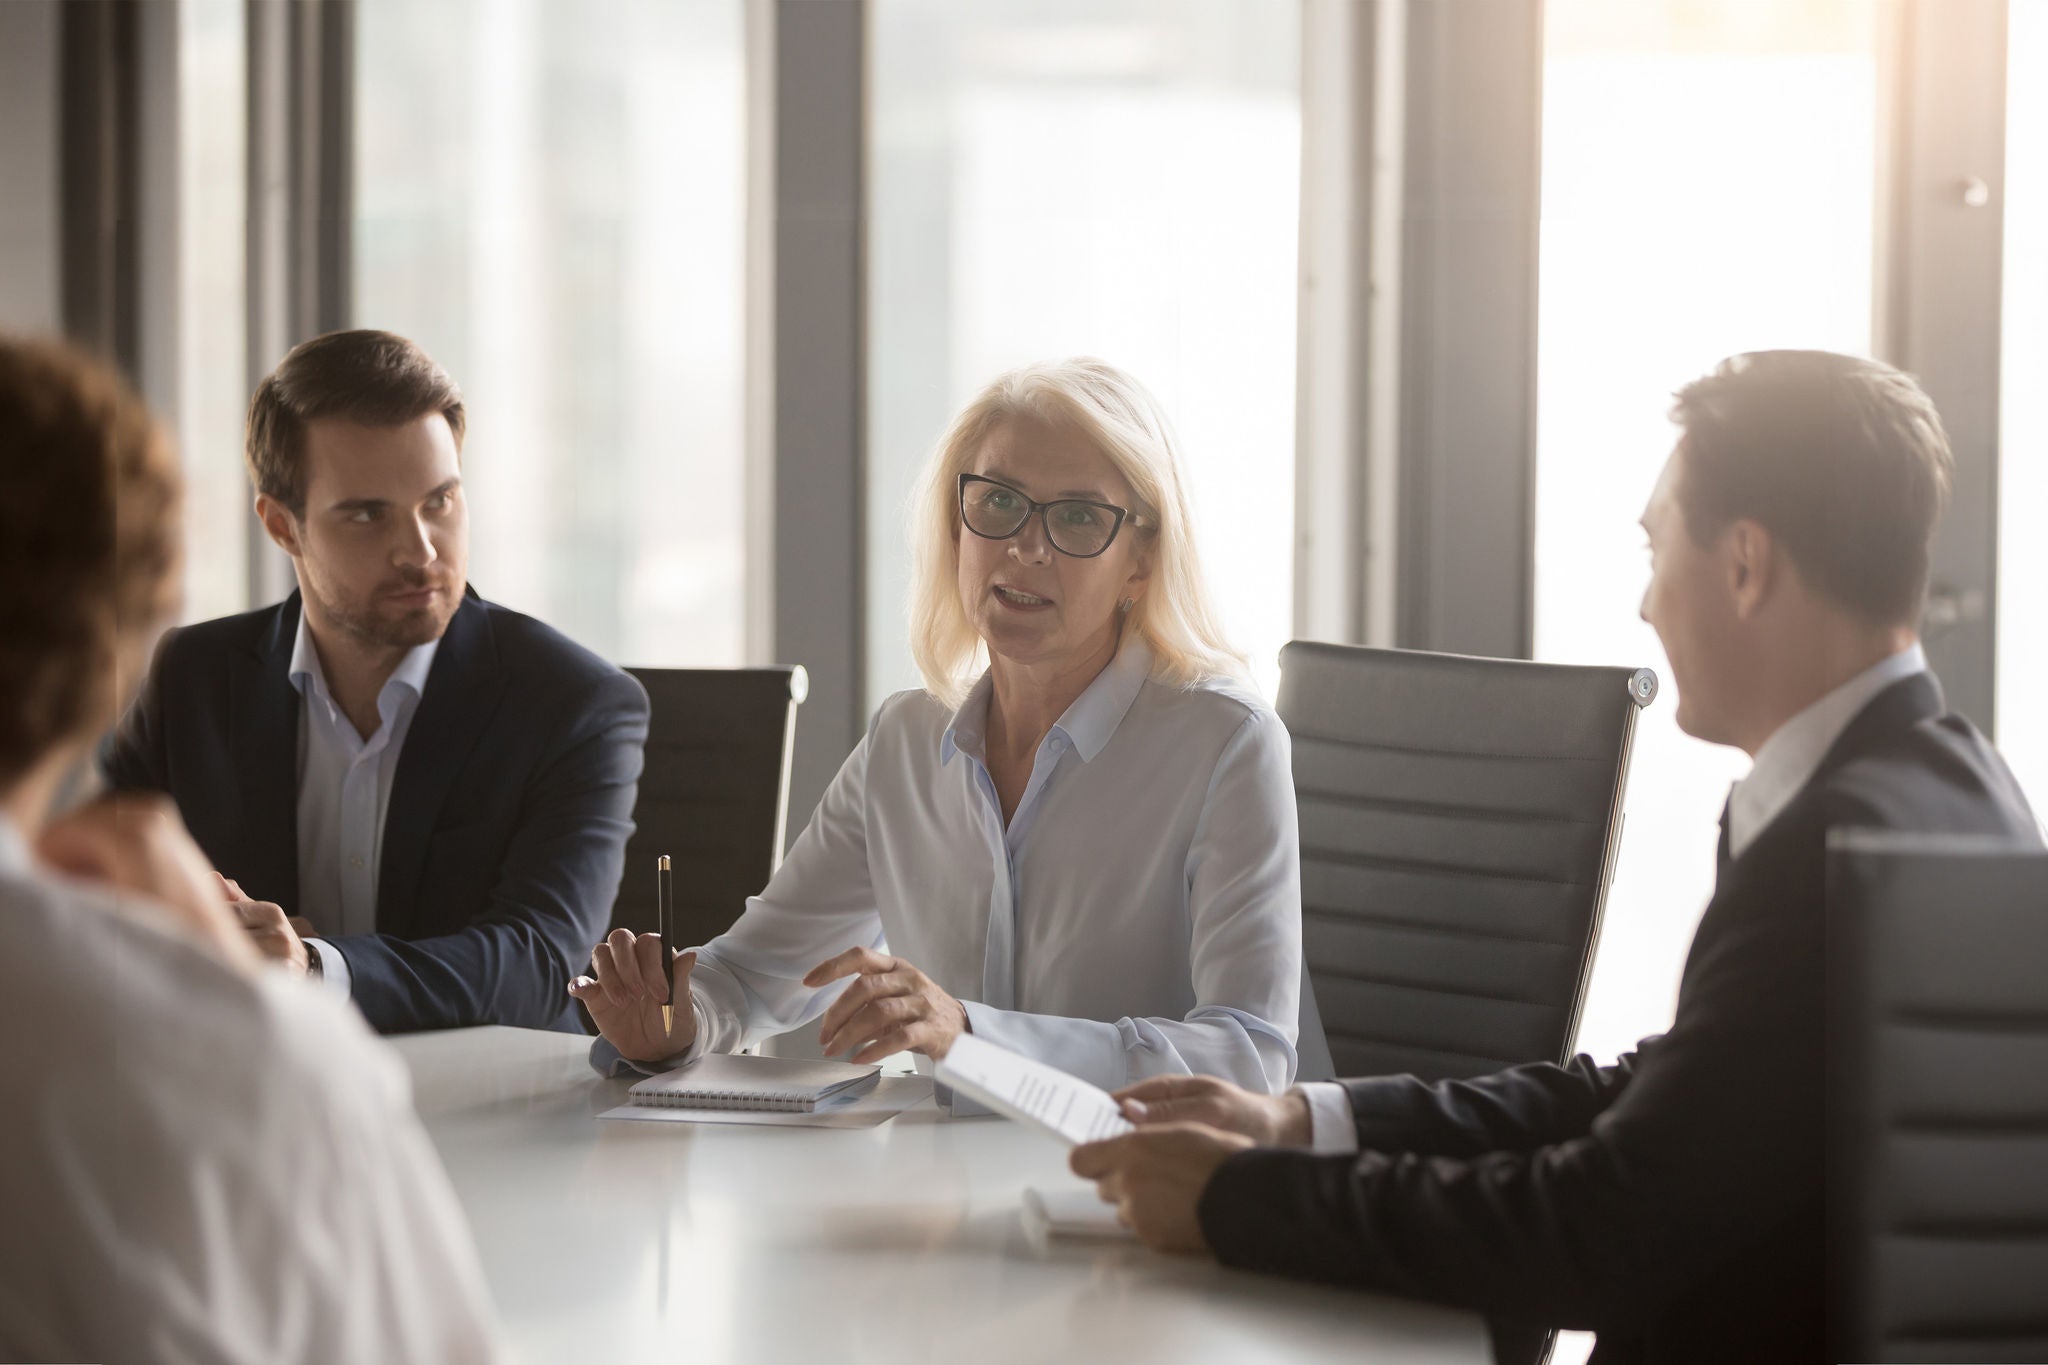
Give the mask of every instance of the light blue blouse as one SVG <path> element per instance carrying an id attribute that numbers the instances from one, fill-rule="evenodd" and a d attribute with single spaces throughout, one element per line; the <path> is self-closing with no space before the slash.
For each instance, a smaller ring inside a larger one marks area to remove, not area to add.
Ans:
<path id="1" fill-rule="evenodd" d="M 1298 835 L 1287 732 L 1271 708 L 1239 683 L 1220 679 L 1185 688 L 1153 680 L 1150 649 L 1131 639 L 1041 741 L 1025 793 L 1006 829 L 983 754 L 991 682 L 985 674 L 955 714 L 922 690 L 896 694 L 883 704 L 784 863 L 731 929 L 702 948 L 691 982 L 701 1050 L 729 1051 L 819 1018 L 847 981 L 809 990 L 800 981 L 817 963 L 859 944 L 906 958 L 964 1004 L 975 1035 L 1112 1089 L 1163 1072 L 1213 1074 L 1264 1092 L 1283 1090 L 1295 1073 L 1301 941 Z"/>

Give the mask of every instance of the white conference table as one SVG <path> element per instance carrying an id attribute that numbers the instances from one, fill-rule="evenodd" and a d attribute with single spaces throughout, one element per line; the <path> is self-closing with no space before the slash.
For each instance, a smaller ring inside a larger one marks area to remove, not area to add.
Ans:
<path id="1" fill-rule="evenodd" d="M 1474 1365 L 1491 1361 L 1483 1321 L 1471 1313 L 1226 1270 L 1206 1259 L 1159 1256 L 1132 1243 L 1047 1240 L 1027 1229 L 1019 1207 L 1024 1187 L 1075 1184 L 1058 1143 L 999 1118 L 951 1119 L 929 1102 L 871 1130 L 597 1121 L 596 1114 L 621 1102 L 628 1082 L 599 1079 L 586 1063 L 588 1040 L 558 1033 L 482 1027 L 392 1040 L 413 1074 L 416 1103 L 468 1217 L 508 1342 L 526 1365 L 572 1362 L 945 1362 L 991 1365 L 1014 1361 L 1206 1362 L 1326 1361 Z"/>

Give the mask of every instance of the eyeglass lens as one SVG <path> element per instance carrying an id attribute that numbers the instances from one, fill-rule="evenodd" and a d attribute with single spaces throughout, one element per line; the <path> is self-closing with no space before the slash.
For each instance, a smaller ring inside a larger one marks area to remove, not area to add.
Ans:
<path id="1" fill-rule="evenodd" d="M 1118 527 L 1118 518 L 1103 507 L 1083 501 L 1065 500 L 1045 504 L 1045 528 L 1053 547 L 1073 557 L 1092 557 L 1106 550 Z M 961 492 L 962 515 L 971 530 L 988 539 L 1006 539 L 1021 530 L 1032 511 L 1031 501 L 1006 486 L 985 482 L 965 482 Z"/>

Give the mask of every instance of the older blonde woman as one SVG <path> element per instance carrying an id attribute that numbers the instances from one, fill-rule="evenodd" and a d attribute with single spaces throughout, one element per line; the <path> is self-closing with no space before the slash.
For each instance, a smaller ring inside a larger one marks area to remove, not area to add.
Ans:
<path id="1" fill-rule="evenodd" d="M 913 651 L 927 686 L 885 700 L 785 862 L 728 933 L 677 959 L 674 1027 L 664 1032 L 660 938 L 617 931 L 592 953 L 593 974 L 570 985 L 604 1033 L 593 1061 L 670 1065 L 819 1020 L 822 1046 L 865 1063 L 905 1049 L 938 1059 L 966 1031 L 1112 1088 L 1157 1074 L 1208 1073 L 1263 1092 L 1284 1089 L 1294 1073 L 1301 944 L 1297 831 L 1286 731 L 1241 677 L 1241 660 L 1224 644 L 1205 597 L 1172 431 L 1156 400 L 1131 377 L 1098 360 L 1079 359 L 1022 368 L 993 381 L 956 419 L 934 453 L 916 517 Z"/>

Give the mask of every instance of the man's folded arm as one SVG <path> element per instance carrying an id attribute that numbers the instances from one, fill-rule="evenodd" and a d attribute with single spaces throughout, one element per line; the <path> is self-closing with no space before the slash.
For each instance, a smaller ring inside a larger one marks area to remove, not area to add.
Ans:
<path id="1" fill-rule="evenodd" d="M 565 1012 L 567 983 L 605 932 L 622 873 L 648 724 L 648 703 L 639 684 L 625 674 L 607 674 L 572 714 L 568 732 L 528 792 L 487 909 L 458 933 L 408 940 L 384 933 L 331 939 L 331 947 L 347 960 L 353 999 L 374 1028 L 388 1033 L 495 1023 L 538 1028 L 550 1027 Z"/>

